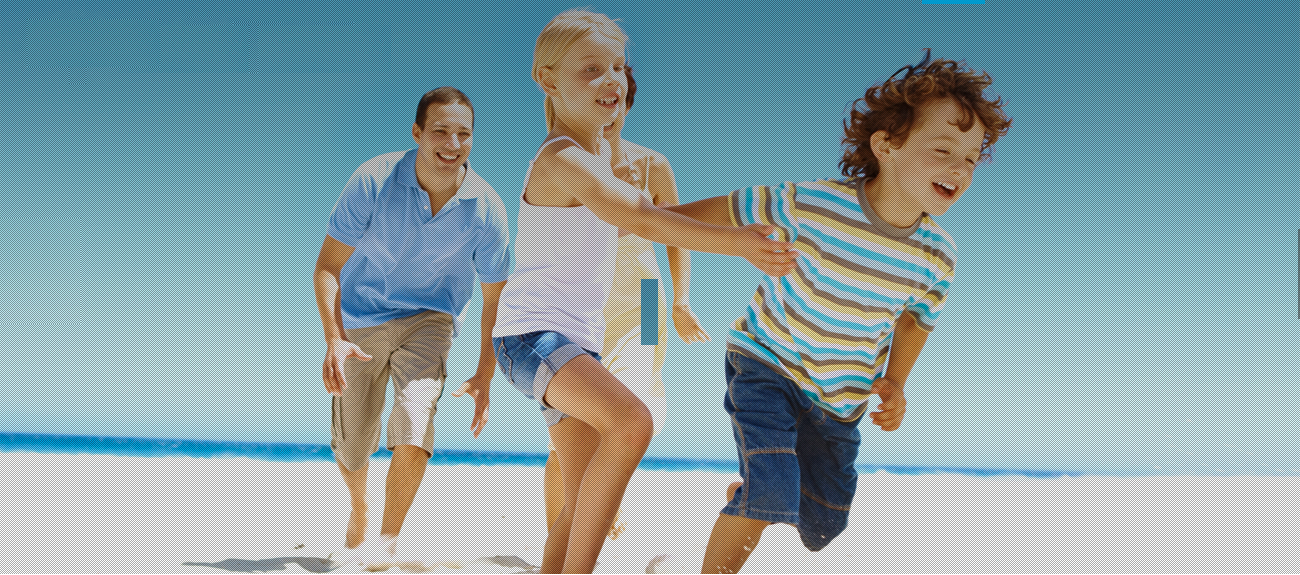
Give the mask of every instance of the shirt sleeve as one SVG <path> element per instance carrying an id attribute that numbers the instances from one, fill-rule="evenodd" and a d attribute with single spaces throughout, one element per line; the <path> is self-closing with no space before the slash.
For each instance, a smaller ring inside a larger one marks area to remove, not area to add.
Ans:
<path id="1" fill-rule="evenodd" d="M 354 247 L 358 244 L 369 225 L 373 214 L 379 186 L 373 174 L 364 164 L 355 171 L 344 188 L 330 216 L 327 232 L 330 236 L 347 245 Z"/>
<path id="2" fill-rule="evenodd" d="M 743 226 L 756 223 L 776 226 L 776 240 L 787 242 L 794 242 L 798 236 L 798 226 L 794 211 L 797 187 L 793 182 L 787 182 L 779 186 L 756 186 L 733 191 L 728 197 L 728 204 L 732 225 Z"/>
<path id="3" fill-rule="evenodd" d="M 512 268 L 512 253 L 510 249 L 508 220 L 503 203 L 494 191 L 483 195 L 488 204 L 485 220 L 486 225 L 473 254 L 475 268 L 481 283 L 495 283 L 507 280 Z"/>
<path id="4" fill-rule="evenodd" d="M 925 293 L 909 302 L 905 309 L 915 317 L 918 327 L 928 332 L 934 330 L 939 316 L 945 305 L 946 299 L 955 277 L 956 249 L 950 238 L 945 234 L 935 238 L 930 254 L 930 285 Z"/>

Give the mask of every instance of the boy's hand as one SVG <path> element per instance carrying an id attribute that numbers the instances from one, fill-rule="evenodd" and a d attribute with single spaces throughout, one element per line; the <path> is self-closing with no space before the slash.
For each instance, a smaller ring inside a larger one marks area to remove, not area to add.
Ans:
<path id="1" fill-rule="evenodd" d="M 773 225 L 759 224 L 750 224 L 738 229 L 742 232 L 742 242 L 737 254 L 743 257 L 758 269 L 766 274 L 774 276 L 783 276 L 793 271 L 796 265 L 795 260 L 798 254 L 793 248 L 793 244 L 774 240 L 767 237 L 775 229 Z"/>
<path id="2" fill-rule="evenodd" d="M 451 394 L 455 397 L 461 397 L 467 393 L 473 398 L 475 405 L 475 413 L 471 423 L 471 429 L 475 438 L 477 438 L 487 423 L 490 396 L 489 392 L 492 378 L 492 373 L 484 377 L 477 374 L 469 379 L 457 390 Z"/>
<path id="3" fill-rule="evenodd" d="M 337 340 L 327 343 L 327 351 L 323 365 L 323 380 L 326 391 L 334 396 L 341 397 L 343 391 L 346 387 L 344 372 L 344 363 L 347 358 L 354 357 L 363 361 L 369 361 L 373 357 L 363 352 L 360 347 L 348 341 L 342 340 Z"/>
<path id="4" fill-rule="evenodd" d="M 884 376 L 875 380 L 870 392 L 879 396 L 881 400 L 878 410 L 869 414 L 873 423 L 885 431 L 893 431 L 899 428 L 903 419 L 906 409 L 906 401 L 903 391 L 903 387 Z"/>

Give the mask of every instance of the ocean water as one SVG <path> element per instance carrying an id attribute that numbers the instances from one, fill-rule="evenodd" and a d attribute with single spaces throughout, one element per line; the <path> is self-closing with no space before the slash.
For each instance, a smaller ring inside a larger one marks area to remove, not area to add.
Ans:
<path id="1" fill-rule="evenodd" d="M 0 452 L 25 452 L 71 454 L 95 454 L 137 457 L 247 458 L 274 462 L 333 461 L 333 454 L 327 444 L 267 443 L 172 439 L 58 435 L 0 432 Z M 503 465 L 544 466 L 546 453 L 520 453 L 435 449 L 430 461 L 431 465 Z M 916 475 L 946 473 L 983 477 L 1013 475 L 1037 478 L 1050 478 L 1081 475 L 1073 471 L 1053 471 L 930 467 L 879 466 L 859 463 L 856 467 L 862 475 L 881 471 L 901 475 Z M 738 463 L 733 460 L 720 460 L 646 457 L 640 464 L 639 469 L 670 471 L 707 471 L 727 473 L 738 473 Z M 375 456 L 388 457 L 390 452 L 381 448 Z"/>

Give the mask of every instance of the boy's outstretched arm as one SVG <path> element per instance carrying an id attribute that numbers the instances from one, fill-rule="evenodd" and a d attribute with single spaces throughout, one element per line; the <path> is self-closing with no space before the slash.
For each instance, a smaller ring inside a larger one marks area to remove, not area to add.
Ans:
<path id="1" fill-rule="evenodd" d="M 881 398 L 878 410 L 869 414 L 873 423 L 885 431 L 892 431 L 899 428 L 906 411 L 906 401 L 903 390 L 906 380 L 915 364 L 928 337 L 928 332 L 920 328 L 912 314 L 905 311 L 899 319 L 896 325 L 890 350 L 886 374 L 875 381 L 871 390 Z"/>

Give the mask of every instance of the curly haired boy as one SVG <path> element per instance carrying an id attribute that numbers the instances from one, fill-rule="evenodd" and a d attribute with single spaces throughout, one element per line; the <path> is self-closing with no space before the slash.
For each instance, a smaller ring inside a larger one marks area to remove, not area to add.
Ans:
<path id="1" fill-rule="evenodd" d="M 906 410 L 905 383 L 943 306 L 954 276 L 955 244 L 932 217 L 945 213 L 970 187 L 974 171 L 1010 127 L 1001 99 L 984 96 L 993 79 L 957 61 L 930 58 L 929 50 L 919 64 L 906 66 L 855 102 L 845 126 L 842 178 L 752 187 L 673 209 L 702 220 L 739 226 L 755 223 L 775 225 L 778 240 L 792 242 L 799 254 L 793 274 L 764 277 L 744 315 L 735 322 L 728 336 L 726 409 L 731 418 L 743 482 L 731 485 L 731 498 L 716 522 L 704 557 L 703 572 L 735 572 L 744 564 L 766 526 L 777 522 L 795 525 L 806 548 L 819 551 L 845 528 L 858 477 L 854 468 L 860 442 L 857 426 L 865 414 L 884 431 L 898 430 Z M 880 397 L 879 411 L 866 413 L 872 393 Z"/>

